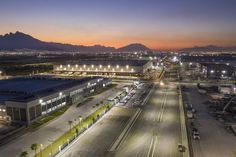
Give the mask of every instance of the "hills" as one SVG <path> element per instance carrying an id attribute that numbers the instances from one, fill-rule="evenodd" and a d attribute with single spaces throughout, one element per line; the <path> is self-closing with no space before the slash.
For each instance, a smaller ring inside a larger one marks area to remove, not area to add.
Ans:
<path id="1" fill-rule="evenodd" d="M 45 42 L 35 38 L 27 34 L 18 31 L 14 33 L 9 33 L 4 35 L 0 35 L 0 50 L 4 50 L 11 51 L 26 49 L 32 50 L 36 50 L 57 51 L 68 51 L 72 52 L 76 51 L 81 52 L 114 52 L 118 51 L 120 52 L 145 51 L 149 51 L 150 49 L 143 45 L 138 43 L 128 45 L 117 49 L 113 47 L 108 47 L 100 45 L 89 46 L 65 44 L 52 42 Z"/>
<path id="2" fill-rule="evenodd" d="M 236 51 L 236 46 L 228 47 L 222 47 L 214 45 L 209 45 L 207 46 L 201 46 L 203 47 L 196 46 L 194 47 L 181 49 L 180 51 L 191 52 L 201 52 L 199 51 L 204 52 L 209 52 L 209 51 L 213 52 L 217 52 L 232 51 Z"/>

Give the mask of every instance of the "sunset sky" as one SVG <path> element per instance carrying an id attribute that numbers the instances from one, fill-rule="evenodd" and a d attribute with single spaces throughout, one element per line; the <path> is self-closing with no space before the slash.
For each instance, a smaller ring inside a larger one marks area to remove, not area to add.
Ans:
<path id="1" fill-rule="evenodd" d="M 33 36 L 44 41 L 52 41 L 65 43 L 89 45 L 99 44 L 109 46 L 119 47 L 131 43 L 142 43 L 153 49 L 177 49 L 185 47 L 198 46 L 213 44 L 221 46 L 229 46 L 236 45 L 236 0 L 1 0 L 0 5 L 0 34 L 4 34 L 10 32 L 20 31 Z"/>

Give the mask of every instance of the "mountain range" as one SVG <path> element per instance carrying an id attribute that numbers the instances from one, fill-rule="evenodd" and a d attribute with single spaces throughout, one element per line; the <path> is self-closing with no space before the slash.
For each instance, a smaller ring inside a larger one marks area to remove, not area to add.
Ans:
<path id="1" fill-rule="evenodd" d="M 142 51 L 150 51 L 150 49 L 144 45 L 137 43 L 131 44 L 117 49 L 113 47 L 108 47 L 100 45 L 89 46 L 79 45 L 66 44 L 53 42 L 48 42 L 42 41 L 31 36 L 27 34 L 18 31 L 14 33 L 9 33 L 4 35 L 0 35 L 0 50 L 4 50 L 11 51 L 26 49 L 31 50 L 35 50 L 56 51 L 64 51 L 77 52 L 75 51 L 82 52 L 123 52 Z"/>
<path id="2" fill-rule="evenodd" d="M 219 52 L 232 51 L 236 51 L 236 46 L 226 47 L 222 47 L 213 45 L 209 45 L 207 46 L 203 46 L 199 47 L 201 46 L 196 46 L 194 47 L 181 49 L 180 51 L 185 52 Z"/>

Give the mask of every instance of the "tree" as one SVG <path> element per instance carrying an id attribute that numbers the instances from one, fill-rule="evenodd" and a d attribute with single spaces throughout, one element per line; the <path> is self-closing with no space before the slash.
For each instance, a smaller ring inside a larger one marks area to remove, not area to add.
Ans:
<path id="1" fill-rule="evenodd" d="M 31 149 L 35 152 L 35 156 L 36 156 L 38 147 L 39 145 L 36 143 L 35 143 L 31 145 Z"/>
<path id="2" fill-rule="evenodd" d="M 76 136 L 78 136 L 79 131 L 77 127 L 75 131 L 76 131 Z"/>
<path id="3" fill-rule="evenodd" d="M 70 125 L 70 131 L 72 128 L 73 121 L 69 120 L 71 121 L 68 121 L 69 127 Z"/>
<path id="4" fill-rule="evenodd" d="M 21 151 L 20 157 L 28 157 L 28 152 L 27 151 L 23 151 L 22 153 Z"/>

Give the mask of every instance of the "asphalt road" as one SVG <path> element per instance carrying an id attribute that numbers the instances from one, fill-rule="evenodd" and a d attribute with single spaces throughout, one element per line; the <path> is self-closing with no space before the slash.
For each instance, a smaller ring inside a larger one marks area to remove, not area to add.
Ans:
<path id="1" fill-rule="evenodd" d="M 179 102 L 176 86 L 173 82 L 169 84 L 166 84 L 162 87 L 156 87 L 146 104 L 145 104 L 139 108 L 131 108 L 116 107 L 111 110 L 109 114 L 102 118 L 100 122 L 93 127 L 65 152 L 61 155 L 64 157 L 132 157 L 182 157 L 182 153 L 179 152 L 177 147 L 178 143 L 181 143 L 181 131 L 179 109 Z M 140 111 L 136 117 L 137 110 Z M 126 118 L 124 118 L 124 114 L 126 114 Z M 132 117 L 135 117 L 133 122 Z M 127 125 L 128 129 L 126 131 Z"/>
<path id="2" fill-rule="evenodd" d="M 71 146 L 68 150 L 61 154 L 61 156 L 66 157 L 105 157 L 113 143 L 119 135 L 120 133 L 124 128 L 131 117 L 134 113 L 136 109 L 127 108 L 119 107 L 113 107 L 113 109 L 108 112 L 102 119 L 86 132 L 86 134 L 82 135 L 75 144 Z"/>
<path id="3" fill-rule="evenodd" d="M 181 136 L 179 112 L 179 108 L 178 97 L 176 89 L 176 85 L 172 84 L 168 84 L 163 87 L 157 88 L 154 93 L 150 98 L 146 105 L 143 106 L 142 111 L 139 117 L 129 133 L 126 138 L 118 149 L 112 152 L 110 152 L 108 156 L 121 157 L 174 157 L 179 157 L 183 155 L 176 149 L 178 144 L 181 140 Z"/>

